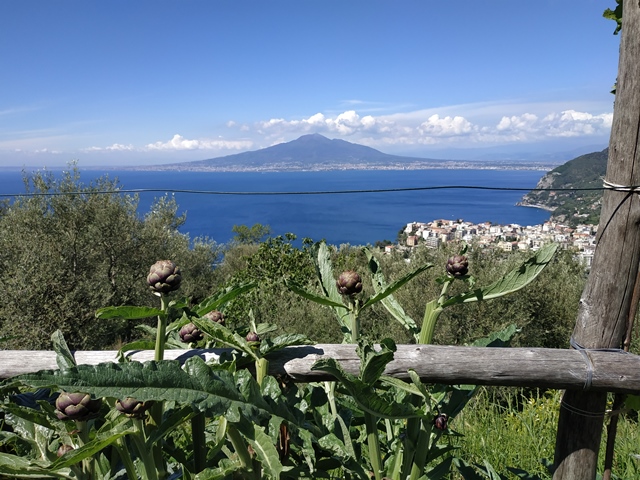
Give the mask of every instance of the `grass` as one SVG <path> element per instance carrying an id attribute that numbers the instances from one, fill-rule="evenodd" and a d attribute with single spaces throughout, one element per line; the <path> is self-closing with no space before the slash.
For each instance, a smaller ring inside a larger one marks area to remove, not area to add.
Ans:
<path id="1" fill-rule="evenodd" d="M 496 471 L 511 478 L 518 478 L 508 472 L 507 467 L 513 467 L 524 470 L 545 479 L 551 477 L 546 465 L 553 463 L 558 416 L 562 391 L 529 392 L 525 395 L 522 390 L 491 389 L 482 388 L 474 399 L 450 425 L 452 429 L 465 436 L 459 441 L 458 455 L 470 463 L 483 464 L 485 460 L 492 465 Z M 640 431 L 636 415 L 622 415 L 619 419 L 612 479 L 631 479 L 640 478 L 640 461 L 636 455 L 640 453 Z M 599 464 L 599 474 L 603 471 L 606 427 L 602 439 Z"/>

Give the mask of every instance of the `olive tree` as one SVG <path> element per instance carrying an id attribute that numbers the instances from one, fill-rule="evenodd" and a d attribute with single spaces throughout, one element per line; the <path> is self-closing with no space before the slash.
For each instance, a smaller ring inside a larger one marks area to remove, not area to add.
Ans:
<path id="1" fill-rule="evenodd" d="M 81 182 L 79 168 L 74 164 L 59 177 L 45 171 L 24 175 L 27 194 L 17 198 L 0 211 L 0 269 L 3 273 L 3 287 L 0 291 L 0 337 L 6 337 L 3 348 L 50 348 L 50 334 L 59 328 L 73 349 L 98 349 L 108 347 L 120 340 L 127 340 L 132 334 L 133 324 L 119 320 L 100 321 L 95 318 L 96 309 L 107 305 L 144 304 L 154 302 L 144 280 L 150 266 L 159 259 L 172 259 L 184 269 L 186 279 L 183 294 L 197 299 L 206 296 L 213 281 L 213 265 L 220 252 L 215 242 L 205 238 L 191 239 L 177 230 L 186 218 L 178 214 L 175 199 L 164 197 L 156 200 L 149 213 L 142 217 L 137 214 L 138 196 L 120 194 L 118 181 L 103 176 L 86 185 Z"/>

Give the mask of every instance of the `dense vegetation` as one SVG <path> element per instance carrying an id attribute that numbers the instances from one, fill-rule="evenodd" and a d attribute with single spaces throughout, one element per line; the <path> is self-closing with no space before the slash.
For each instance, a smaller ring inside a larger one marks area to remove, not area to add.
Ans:
<path id="1" fill-rule="evenodd" d="M 602 193 L 602 182 L 605 175 L 608 155 L 608 149 L 580 156 L 552 170 L 541 179 L 536 188 L 546 189 L 543 191 L 532 191 L 524 196 L 521 203 L 525 205 L 539 205 L 553 210 L 552 220 L 574 226 L 578 224 L 588 224 L 597 225 L 599 221 Z M 595 189 L 593 190 L 571 191 L 563 191 L 558 189 Z"/>
<path id="2" fill-rule="evenodd" d="M 309 252 L 312 240 L 297 241 L 294 235 L 271 238 L 268 226 L 234 226 L 235 240 L 223 247 L 206 238 L 192 239 L 177 230 L 184 221 L 174 200 L 167 197 L 159 198 L 145 216 L 137 216 L 137 197 L 115 193 L 95 193 L 119 190 L 118 181 L 103 177 L 89 184 L 82 184 L 78 170 L 74 166 L 59 178 L 44 172 L 25 177 L 29 192 L 37 195 L 18 198 L 0 211 L 0 264 L 5 280 L 0 296 L 0 337 L 5 337 L 5 348 L 50 349 L 50 335 L 60 328 L 72 349 L 95 349 L 108 348 L 135 338 L 134 322 L 115 320 L 95 321 L 95 311 L 102 306 L 130 304 L 148 305 L 154 302 L 144 283 L 145 270 L 159 258 L 171 259 L 181 266 L 185 275 L 185 287 L 182 293 L 196 303 L 217 288 L 252 281 L 261 286 L 229 305 L 227 315 L 231 323 L 245 323 L 250 311 L 258 321 L 277 324 L 281 332 L 304 333 L 317 342 L 337 342 L 340 334 L 328 326 L 334 321 L 328 308 L 303 300 L 287 289 L 283 281 L 289 279 L 305 285 L 314 282 L 314 269 Z M 436 341 L 445 344 L 466 344 L 509 323 L 516 323 L 522 330 L 515 341 L 520 345 L 566 346 L 584 279 L 582 268 L 566 253 L 562 253 L 532 287 L 492 303 L 490 307 L 482 303 L 451 309 L 436 332 Z M 382 267 L 391 279 L 400 277 L 416 265 L 430 262 L 437 266 L 412 281 L 395 295 L 412 318 L 421 319 L 424 296 L 436 296 L 439 286 L 434 280 L 442 274 L 446 260 L 459 246 L 439 250 L 415 249 L 408 263 L 402 254 L 378 255 Z M 523 260 L 524 256 L 472 248 L 469 253 L 472 272 L 479 282 L 495 279 Z M 410 341 L 405 329 L 392 321 L 380 305 L 363 312 L 363 332 L 376 340 L 389 335 L 400 343 Z M 356 270 L 366 277 L 367 257 L 360 247 L 344 245 L 331 248 L 336 270 Z"/>
<path id="3" fill-rule="evenodd" d="M 207 294 L 214 281 L 213 263 L 220 257 L 221 249 L 209 239 L 191 239 L 177 231 L 184 221 L 174 200 L 167 197 L 159 198 L 143 218 L 137 216 L 137 197 L 115 193 L 102 194 L 97 192 L 118 191 L 118 181 L 103 177 L 89 184 L 81 183 L 79 170 L 73 166 L 58 178 L 50 173 L 36 173 L 25 178 L 28 193 L 35 195 L 20 197 L 0 210 L 0 269 L 3 273 L 3 287 L 0 291 L 0 337 L 5 337 L 4 348 L 47 349 L 51 347 L 51 333 L 60 328 L 72 349 L 101 349 L 129 339 L 133 333 L 133 323 L 116 320 L 96 322 L 95 313 L 98 308 L 111 304 L 150 304 L 152 300 L 144 283 L 145 270 L 159 258 L 169 258 L 183 266 L 187 278 L 185 294 L 197 300 Z"/>
<path id="4" fill-rule="evenodd" d="M 71 478 L 117 478 L 110 465 L 123 461 L 131 478 L 152 478 L 169 463 L 194 473 L 212 464 L 204 478 L 259 478 L 304 478 L 311 467 L 333 474 L 324 478 L 366 478 L 376 456 L 364 447 L 378 438 L 386 462 L 419 451 L 405 438 L 404 408 L 418 408 L 415 391 L 424 396 L 425 405 L 412 411 L 429 431 L 429 457 L 414 478 L 429 469 L 432 479 L 450 469 L 473 479 L 470 472 L 490 472 L 486 460 L 500 472 L 517 466 L 546 479 L 547 473 L 540 459 L 552 457 L 558 395 L 526 391 L 513 394 L 507 389 L 486 389 L 461 413 L 473 390 L 419 385 L 406 402 L 402 387 L 363 385 L 362 379 L 345 377 L 340 388 L 316 385 L 293 386 L 259 373 L 269 351 L 303 341 L 303 335 L 318 343 L 339 343 L 344 338 L 331 307 L 302 297 L 291 286 L 321 297 L 327 288 L 317 276 L 319 244 L 292 234 L 271 238 L 268 225 L 235 226 L 235 240 L 223 247 L 207 239 L 191 239 L 177 230 L 184 220 L 172 198 L 159 198 L 146 216 L 138 217 L 136 197 L 116 193 L 119 183 L 105 177 L 85 186 L 74 167 L 59 179 L 43 173 L 25 177 L 30 192 L 43 195 L 21 197 L 0 208 L 0 267 L 6 276 L 0 296 L 0 332 L 4 348 L 50 348 L 52 333 L 59 328 L 72 349 L 110 348 L 138 339 L 133 348 L 153 344 L 155 317 L 168 322 L 167 349 L 180 346 L 179 332 L 189 319 L 209 337 L 197 344 L 234 346 L 240 355 L 218 367 L 192 361 L 184 368 L 200 379 L 221 378 L 226 392 L 211 395 L 209 383 L 188 386 L 206 396 L 197 401 L 186 399 L 190 390 L 175 385 L 191 380 L 168 364 L 158 363 L 135 392 L 165 403 L 167 410 L 151 406 L 148 424 L 117 418 L 115 399 L 124 400 L 138 366 L 124 364 L 122 378 L 109 379 L 108 396 L 98 384 L 106 379 L 87 368 L 53 380 L 44 373 L 20 380 L 31 386 L 82 384 L 85 391 L 107 398 L 99 420 L 82 421 L 71 431 L 50 405 L 37 415 L 16 401 L 55 400 L 46 390 L 9 397 L 7 388 L 0 412 L 6 411 L 10 428 L 24 433 L 24 440 L 12 432 L 0 437 L 0 471 L 39 471 L 30 458 L 49 458 L 48 472 L 71 472 Z M 559 252 L 532 284 L 510 295 L 489 301 L 453 305 L 443 310 L 433 336 L 434 343 L 463 345 L 502 330 L 516 346 L 567 347 L 586 273 L 569 252 Z M 487 285 L 521 265 L 528 255 L 471 247 L 466 253 L 470 275 L 452 282 L 445 269 L 448 258 L 459 253 L 460 244 L 440 249 L 416 248 L 409 254 L 384 255 L 380 249 L 344 245 L 327 247 L 326 255 L 335 272 L 354 270 L 361 275 L 363 299 L 374 297 L 372 264 L 381 270 L 389 283 L 421 271 L 392 293 L 419 328 L 427 300 L 441 296 L 443 281 L 451 283 L 448 295 L 454 296 L 472 285 Z M 367 354 L 372 368 L 388 359 L 394 345 L 385 340 L 382 351 L 374 353 L 370 344 L 390 337 L 398 343 L 413 343 L 416 336 L 392 317 L 381 301 L 358 310 L 363 359 Z M 145 280 L 150 265 L 159 259 L 171 259 L 182 268 L 179 296 L 160 310 Z M 150 315 L 121 316 L 95 313 L 107 305 L 137 305 Z M 362 403 L 377 398 L 393 406 L 385 420 L 362 409 Z M 227 326 L 203 325 L 201 316 L 215 308 L 222 309 Z M 55 462 L 55 450 L 73 444 L 76 452 Z M 236 366 L 254 361 L 258 381 Z M 249 334 L 265 332 L 269 340 L 258 346 Z M 207 452 L 196 452 L 196 438 L 207 439 Z M 234 458 L 248 448 L 254 458 Z M 630 432 L 635 423 L 629 419 L 620 427 Z M 166 388 L 144 389 L 165 380 Z M 148 438 L 147 447 L 139 447 L 140 438 Z M 628 452 L 633 454 L 634 440 L 629 440 Z M 636 472 L 631 461 L 624 472 Z M 172 426 L 158 429 L 159 424 L 170 421 Z M 443 412 L 450 415 L 449 431 Z M 65 354 L 59 340 L 56 349 Z"/>

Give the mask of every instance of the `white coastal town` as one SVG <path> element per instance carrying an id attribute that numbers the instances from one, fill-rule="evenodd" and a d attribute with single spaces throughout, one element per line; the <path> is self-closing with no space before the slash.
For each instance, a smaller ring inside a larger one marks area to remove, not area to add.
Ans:
<path id="1" fill-rule="evenodd" d="M 500 225 L 487 222 L 476 224 L 459 219 L 455 220 L 438 219 L 427 223 L 419 222 L 411 222 L 407 224 L 403 231 L 404 246 L 411 248 L 421 245 L 431 248 L 437 248 L 445 243 L 455 241 L 462 241 L 475 244 L 480 246 L 498 248 L 507 252 L 519 250 L 526 250 L 536 251 L 545 244 L 552 243 L 558 243 L 562 248 L 573 250 L 581 263 L 587 267 L 591 267 L 596 241 L 597 225 L 580 225 L 573 227 L 550 221 L 544 223 L 540 225 L 524 226 L 516 224 Z M 396 247 L 392 245 L 386 245 L 385 250 L 388 254 Z"/>

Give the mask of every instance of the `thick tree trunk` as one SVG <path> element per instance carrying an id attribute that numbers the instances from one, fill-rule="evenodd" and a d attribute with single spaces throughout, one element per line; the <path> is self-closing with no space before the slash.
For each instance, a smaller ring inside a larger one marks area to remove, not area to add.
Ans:
<path id="1" fill-rule="evenodd" d="M 595 255 L 588 281 L 582 296 L 573 337 L 578 345 L 587 349 L 620 348 L 625 334 L 634 286 L 640 260 L 640 201 L 637 194 L 620 188 L 607 190 L 604 194 Z M 616 95 L 606 179 L 610 186 L 631 186 L 640 184 L 640 6 L 637 1 L 625 1 Z M 573 392 L 565 392 L 561 408 L 556 443 L 554 480 L 595 479 L 603 422 L 606 397 L 603 393 Z"/>

